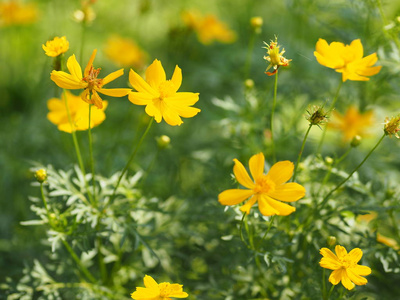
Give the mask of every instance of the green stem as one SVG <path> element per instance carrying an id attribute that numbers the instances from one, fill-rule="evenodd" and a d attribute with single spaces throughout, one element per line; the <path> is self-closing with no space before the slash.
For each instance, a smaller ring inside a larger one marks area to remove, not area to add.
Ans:
<path id="1" fill-rule="evenodd" d="M 46 210 L 48 221 L 50 225 L 51 226 L 52 226 L 51 217 L 50 219 L 50 214 L 47 203 L 44 193 L 43 184 L 44 183 L 40 183 L 40 187 L 41 195 L 43 202 L 44 206 Z"/>
<path id="2" fill-rule="evenodd" d="M 61 239 L 65 247 L 70 254 L 73 259 L 81 270 L 84 275 L 93 283 L 97 282 L 96 281 L 96 280 L 86 267 L 84 266 L 79 258 L 66 240 L 62 238 L 63 239 Z"/>
<path id="3" fill-rule="evenodd" d="M 327 300 L 329 300 L 332 293 L 334 289 L 335 285 L 332 285 L 330 290 L 329 291 L 327 298 Z"/>
<path id="4" fill-rule="evenodd" d="M 302 145 L 299 153 L 297 161 L 295 166 L 294 173 L 292 181 L 295 181 L 297 173 L 297 171 L 301 158 L 305 145 L 307 138 L 312 127 L 312 124 L 310 123 L 305 135 L 303 139 Z"/>
<path id="5" fill-rule="evenodd" d="M 99 236 L 99 232 L 100 226 L 99 228 L 100 223 L 100 219 L 96 227 L 97 234 L 98 234 L 96 238 L 96 247 L 98 251 L 98 259 L 100 268 L 100 272 L 103 284 L 104 282 L 104 285 L 107 281 L 107 272 L 105 264 L 103 255 L 101 251 L 102 245 L 102 243 L 101 236 Z"/>
<path id="6" fill-rule="evenodd" d="M 114 188 L 112 195 L 108 204 L 111 204 L 115 197 L 116 193 L 117 190 L 122 179 L 122 178 L 128 169 L 136 154 L 143 141 L 150 129 L 152 124 L 153 124 L 154 118 L 151 118 L 147 127 L 141 138 L 136 146 L 129 159 L 126 165 L 121 173 L 119 177 L 116 185 Z"/>
<path id="7" fill-rule="evenodd" d="M 333 100 L 329 109 L 328 112 L 331 113 L 334 108 L 336 103 L 338 99 L 339 93 L 343 84 L 343 80 L 342 82 L 341 78 L 337 89 Z M 316 154 L 317 153 L 318 155 L 321 151 L 322 145 L 324 141 L 326 133 L 327 127 L 326 125 L 325 125 L 323 130 L 321 138 L 318 146 Z"/>
<path id="8" fill-rule="evenodd" d="M 337 190 L 346 182 L 350 179 L 353 174 L 360 168 L 369 157 L 379 145 L 382 141 L 386 135 L 387 134 L 383 134 L 383 135 L 377 143 L 370 151 L 359 165 L 343 180 L 334 188 L 327 194 L 321 203 L 321 205 L 319 209 L 322 209 L 331 195 Z"/>
<path id="9" fill-rule="evenodd" d="M 96 204 L 95 182 L 95 168 L 94 161 L 93 148 L 93 144 L 91 128 L 91 120 L 92 104 L 89 104 L 89 118 L 88 131 L 89 149 L 90 157 L 90 161 L 92 176 L 92 181 L 93 195 L 93 199 Z"/>
<path id="10" fill-rule="evenodd" d="M 269 224 L 267 229 L 264 235 L 258 245 L 257 249 L 258 249 L 259 249 L 262 243 L 266 237 L 272 227 L 273 222 L 275 217 L 275 215 L 274 215 L 272 216 L 271 216 Z M 258 250 L 256 250 L 258 251 L 260 250 Z"/>
<path id="11" fill-rule="evenodd" d="M 250 245 L 248 244 L 244 238 L 243 233 L 243 225 L 245 221 L 246 215 L 247 215 L 246 212 L 243 212 L 243 214 L 240 225 L 239 230 L 241 241 L 245 244 L 247 248 L 251 249 Z"/>
<path id="12" fill-rule="evenodd" d="M 328 299 L 326 287 L 326 270 L 324 267 L 323 271 L 322 282 L 322 292 L 323 300 L 327 300 Z"/>
<path id="13" fill-rule="evenodd" d="M 278 70 L 276 70 L 275 77 L 274 86 L 274 90 L 273 103 L 271 113 L 270 127 L 271 135 L 271 147 L 273 162 L 276 162 L 275 146 L 274 141 L 274 131 L 273 122 L 274 114 L 276 106 L 277 91 L 278 83 Z"/>
<path id="14" fill-rule="evenodd" d="M 383 26 L 384 27 L 389 24 L 388 23 L 382 5 L 381 0 L 377 0 L 376 2 L 378 7 L 379 12 L 382 20 Z M 394 41 L 398 49 L 400 49 L 400 42 L 398 38 L 397 33 L 392 34 L 390 33 L 384 28 L 384 34 Z"/>
<path id="15" fill-rule="evenodd" d="M 83 20 L 82 22 L 82 26 L 81 43 L 80 54 L 79 58 L 80 62 L 80 65 L 82 65 L 83 59 L 84 48 L 86 32 L 86 20 Z"/>

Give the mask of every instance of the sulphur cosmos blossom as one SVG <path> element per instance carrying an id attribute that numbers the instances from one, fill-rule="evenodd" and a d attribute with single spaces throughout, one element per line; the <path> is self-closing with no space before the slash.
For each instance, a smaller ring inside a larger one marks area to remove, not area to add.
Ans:
<path id="1" fill-rule="evenodd" d="M 342 73 L 342 81 L 350 80 L 355 81 L 367 81 L 369 80 L 368 76 L 372 76 L 380 72 L 381 66 L 372 67 L 378 60 L 376 53 L 363 57 L 364 53 L 362 44 L 360 39 L 352 41 L 350 45 L 345 45 L 340 42 L 333 42 L 328 44 L 326 40 L 320 38 L 316 44 L 316 50 L 314 54 L 318 62 L 322 65 L 336 70 L 336 72 Z"/>
<path id="2" fill-rule="evenodd" d="M 265 42 L 263 43 L 268 47 L 263 47 L 268 50 L 267 51 L 267 55 L 264 56 L 264 59 L 269 62 L 269 64 L 265 72 L 268 76 L 272 76 L 273 75 L 277 72 L 278 68 L 282 66 L 284 67 L 289 66 L 291 59 L 287 59 L 282 55 L 286 52 L 285 51 L 283 47 L 281 51 L 277 41 L 277 37 L 275 37 L 275 41 L 271 40 L 269 44 Z M 271 67 L 275 70 L 272 72 L 268 72 L 268 71 Z"/>
<path id="3" fill-rule="evenodd" d="M 150 276 L 146 275 L 145 274 L 144 281 L 145 288 L 139 287 L 136 288 L 136 291 L 131 294 L 132 299 L 139 300 L 171 300 L 170 296 L 171 297 L 176 298 L 187 298 L 188 294 L 185 292 L 183 292 L 183 286 L 179 284 L 171 284 L 167 282 L 163 282 L 159 284 Z"/>
<path id="4" fill-rule="evenodd" d="M 257 202 L 260 211 L 264 216 L 279 215 L 285 216 L 294 212 L 296 208 L 282 202 L 293 202 L 298 200 L 305 195 L 305 187 L 293 182 L 286 183 L 292 176 L 294 167 L 293 163 L 289 161 L 281 161 L 273 165 L 267 174 L 263 173 L 264 169 L 265 159 L 263 154 L 259 153 L 251 157 L 249 161 L 250 172 L 253 178 L 252 180 L 242 163 L 234 158 L 235 165 L 233 170 L 236 180 L 247 189 L 229 189 L 219 194 L 218 200 L 223 205 L 235 205 L 240 203 L 249 198 L 249 200 L 239 209 L 248 214 L 252 206 Z"/>
<path id="5" fill-rule="evenodd" d="M 353 289 L 355 285 L 365 285 L 368 280 L 361 276 L 365 276 L 371 274 L 371 270 L 368 266 L 358 265 L 358 263 L 362 257 L 363 253 L 361 249 L 356 248 L 347 253 L 347 250 L 342 246 L 336 244 L 335 250 L 336 256 L 332 251 L 327 248 L 320 249 L 320 254 L 324 256 L 319 263 L 321 267 L 328 269 L 333 270 L 329 278 L 329 280 L 333 285 L 337 285 L 340 281 L 345 288 L 349 290 Z"/>
<path id="6" fill-rule="evenodd" d="M 69 43 L 65 36 L 61 37 L 56 37 L 52 40 L 51 41 L 47 41 L 45 45 L 42 45 L 42 47 L 45 52 L 45 54 L 51 57 L 55 57 L 68 51 L 69 47 Z"/>
<path id="7" fill-rule="evenodd" d="M 33 23 L 38 19 L 38 11 L 36 3 L 18 3 L 20 1 L 12 0 L 10 1 L 3 1 L 0 5 L 0 27 L 2 26 L 21 25 L 25 25 Z"/>
<path id="8" fill-rule="evenodd" d="M 58 130 L 70 133 L 73 131 L 81 131 L 89 129 L 89 105 L 81 100 L 81 96 L 76 96 L 68 91 L 65 92 L 68 105 L 70 117 L 71 117 L 71 124 L 69 119 L 66 107 L 65 97 L 64 93 L 62 99 L 54 98 L 48 100 L 47 104 L 49 111 L 47 115 L 48 120 L 57 126 Z M 101 109 L 91 106 L 91 128 L 100 124 L 104 121 L 106 117 L 104 112 L 108 105 L 107 101 L 103 101 L 103 105 Z"/>
<path id="9" fill-rule="evenodd" d="M 332 116 L 331 122 L 328 123 L 328 127 L 334 129 L 341 131 L 343 135 L 343 139 L 347 141 L 351 140 L 357 135 L 361 136 L 365 136 L 368 129 L 372 126 L 374 122 L 373 117 L 373 111 L 368 111 L 364 113 L 360 113 L 358 109 L 354 106 L 350 106 L 347 110 L 345 114 L 343 115 L 336 111 L 333 111 Z"/>
<path id="10" fill-rule="evenodd" d="M 107 41 L 104 51 L 108 58 L 118 65 L 122 66 L 139 68 L 143 67 L 147 56 L 145 52 L 141 50 L 137 44 L 132 40 L 128 38 L 123 38 L 117 35 L 115 35 L 110 37 Z"/>
<path id="11" fill-rule="evenodd" d="M 159 124 L 163 118 L 168 124 L 173 126 L 183 124 L 181 117 L 188 118 L 195 116 L 201 110 L 192 106 L 199 100 L 199 93 L 183 92 L 177 92 L 182 83 L 182 73 L 180 68 L 176 66 L 171 80 L 166 80 L 166 75 L 164 70 L 160 61 L 156 59 L 146 70 L 146 81 L 139 75 L 131 69 L 129 76 L 130 83 L 137 92 L 130 92 L 128 98 L 133 104 L 146 106 L 145 110 L 148 115 L 154 117 Z"/>
<path id="12" fill-rule="evenodd" d="M 208 45 L 215 41 L 226 43 L 233 43 L 236 39 L 236 33 L 229 28 L 226 24 L 217 19 L 217 17 L 211 14 L 204 16 L 197 12 L 193 11 L 186 11 L 182 13 L 182 18 L 185 25 L 192 29 L 196 32 L 198 39 L 203 45 Z"/>
<path id="13" fill-rule="evenodd" d="M 123 69 L 113 72 L 102 79 L 97 77 L 100 72 L 100 68 L 96 69 L 93 66 L 93 62 L 97 52 L 96 48 L 92 54 L 86 67 L 83 74 L 81 68 L 74 55 L 73 55 L 68 58 L 67 65 L 70 74 L 62 71 L 57 71 L 53 70 L 51 74 L 51 79 L 60 87 L 66 89 L 84 89 L 84 91 L 81 95 L 81 99 L 90 104 L 93 104 L 99 108 L 103 108 L 102 100 L 98 93 L 101 93 L 109 96 L 118 97 L 122 97 L 126 95 L 130 92 L 130 89 L 124 88 L 107 89 L 102 87 L 110 82 L 123 75 Z"/>

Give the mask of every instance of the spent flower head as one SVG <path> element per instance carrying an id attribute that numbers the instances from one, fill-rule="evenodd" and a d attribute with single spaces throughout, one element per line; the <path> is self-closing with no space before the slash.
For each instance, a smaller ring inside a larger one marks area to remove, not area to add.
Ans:
<path id="1" fill-rule="evenodd" d="M 329 278 L 329 280 L 333 285 L 337 285 L 340 281 L 345 288 L 349 290 L 353 289 L 355 285 L 365 285 L 368 280 L 361 276 L 365 276 L 371 274 L 371 270 L 368 266 L 358 265 L 358 264 L 363 254 L 362 249 L 356 248 L 347 253 L 347 250 L 342 246 L 336 244 L 335 250 L 336 256 L 329 248 L 324 248 L 320 249 L 320 254 L 324 256 L 319 263 L 321 267 L 328 269 L 333 270 Z"/>
<path id="2" fill-rule="evenodd" d="M 328 113 L 324 108 L 323 106 L 313 105 L 307 110 L 308 116 L 306 116 L 306 118 L 310 123 L 312 125 L 316 125 L 318 126 L 323 125 L 327 122 L 328 118 Z"/>
<path id="3" fill-rule="evenodd" d="M 46 55 L 52 57 L 56 57 L 68 51 L 69 47 L 69 43 L 65 36 L 60 37 L 56 37 L 52 40 L 51 41 L 47 41 L 45 45 L 43 43 L 42 47 L 45 52 Z"/>
<path id="4" fill-rule="evenodd" d="M 286 183 L 292 176 L 294 168 L 293 162 L 287 161 L 281 161 L 273 165 L 267 174 L 263 174 L 264 170 L 265 159 L 262 152 L 252 156 L 249 161 L 250 171 L 253 179 L 251 179 L 242 163 L 234 159 L 235 164 L 233 171 L 237 181 L 248 189 L 229 189 L 219 194 L 218 201 L 223 205 L 235 205 L 249 199 L 240 209 L 240 210 L 249 214 L 251 208 L 257 201 L 260 212 L 265 216 L 278 215 L 285 216 L 295 212 L 295 207 L 286 204 L 281 202 L 294 202 L 304 197 L 306 191 L 304 187 L 297 183 L 292 182 Z"/>
<path id="5" fill-rule="evenodd" d="M 81 68 L 74 55 L 73 55 L 68 58 L 67 65 L 70 74 L 62 71 L 57 71 L 53 70 L 51 74 L 51 79 L 60 87 L 66 89 L 84 89 L 84 91 L 81 95 L 81 99 L 86 102 L 94 105 L 101 109 L 103 107 L 102 100 L 98 93 L 101 93 L 109 96 L 118 97 L 122 97 L 128 94 L 132 90 L 127 88 L 119 88 L 109 89 L 103 88 L 103 86 L 123 75 L 124 71 L 121 69 L 110 74 L 103 78 L 97 78 L 100 72 L 100 68 L 96 69 L 92 66 L 97 52 L 97 50 L 95 49 L 92 54 L 86 67 L 83 74 Z"/>
<path id="6" fill-rule="evenodd" d="M 185 292 L 183 292 L 183 285 L 177 284 L 172 284 L 167 282 L 163 282 L 159 284 L 150 276 L 146 275 L 143 280 L 144 282 L 145 288 L 141 287 L 137 287 L 135 292 L 131 293 L 131 298 L 137 300 L 171 300 L 170 296 L 171 297 L 176 298 L 187 298 L 188 294 Z"/>
<path id="7" fill-rule="evenodd" d="M 269 62 L 269 64 L 265 72 L 267 75 L 271 76 L 275 74 L 280 66 L 289 66 L 291 59 L 287 59 L 282 55 L 286 52 L 285 51 L 283 47 L 281 52 L 280 47 L 280 45 L 278 45 L 278 40 L 276 36 L 275 37 L 275 41 L 271 40 L 269 44 L 265 42 L 263 43 L 267 46 L 262 48 L 268 49 L 267 50 L 267 55 L 263 56 L 265 57 L 263 58 Z M 275 69 L 272 73 L 267 71 L 271 68 Z"/>
<path id="8" fill-rule="evenodd" d="M 47 178 L 47 171 L 44 169 L 40 169 L 34 172 L 36 173 L 34 174 L 36 179 L 39 183 L 43 183 Z"/>
<path id="9" fill-rule="evenodd" d="M 316 50 L 314 54 L 317 60 L 320 64 L 329 68 L 335 69 L 336 72 L 342 73 L 342 81 L 350 80 L 355 81 L 367 81 L 369 80 L 368 76 L 372 76 L 380 72 L 381 66 L 372 67 L 378 60 L 376 53 L 374 53 L 368 56 L 364 57 L 363 45 L 359 39 L 352 41 L 350 45 L 345 45 L 340 42 L 333 42 L 328 44 L 326 40 L 320 38 L 316 44 Z"/>
<path id="10" fill-rule="evenodd" d="M 390 137 L 393 135 L 397 138 L 400 138 L 399 134 L 398 133 L 400 130 L 400 114 L 398 115 L 390 118 L 388 117 L 385 118 L 384 127 L 384 133 Z"/>

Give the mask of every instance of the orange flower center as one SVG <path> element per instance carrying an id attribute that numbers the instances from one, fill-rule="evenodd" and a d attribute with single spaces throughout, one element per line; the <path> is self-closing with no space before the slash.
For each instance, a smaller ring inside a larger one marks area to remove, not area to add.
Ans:
<path id="1" fill-rule="evenodd" d="M 257 179 L 255 187 L 254 186 L 253 190 L 256 194 L 261 193 L 269 193 L 274 191 L 275 189 L 276 184 L 272 181 L 268 175 L 264 175 Z"/>
<path id="2" fill-rule="evenodd" d="M 91 66 L 87 76 L 85 76 L 82 80 L 88 83 L 87 90 L 88 88 L 91 92 L 94 89 L 101 89 L 103 85 L 102 83 L 103 81 L 104 80 L 96 77 L 99 75 L 101 68 L 95 69 Z"/>
<path id="3" fill-rule="evenodd" d="M 163 299 L 169 297 L 173 291 L 173 290 L 170 285 L 170 283 L 164 282 L 159 284 L 160 291 L 160 295 L 161 299 Z"/>
<path id="4" fill-rule="evenodd" d="M 345 255 L 343 258 L 339 259 L 340 265 L 341 263 L 341 268 L 348 269 L 346 268 L 354 267 L 356 265 L 353 261 L 349 255 Z"/>
<path id="5" fill-rule="evenodd" d="M 163 82 L 160 84 L 158 90 L 159 88 L 160 97 L 159 95 L 160 100 L 163 100 L 165 98 L 172 96 L 176 91 L 176 89 L 172 81 L 168 80 L 164 82 Z"/>

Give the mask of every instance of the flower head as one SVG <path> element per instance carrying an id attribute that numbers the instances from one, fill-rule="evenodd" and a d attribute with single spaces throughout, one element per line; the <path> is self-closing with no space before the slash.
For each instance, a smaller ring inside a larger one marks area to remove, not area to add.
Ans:
<path id="1" fill-rule="evenodd" d="M 366 135 L 366 131 L 372 126 L 374 122 L 373 117 L 373 111 L 368 111 L 364 113 L 360 113 L 358 109 L 354 106 L 350 106 L 344 115 L 341 114 L 333 110 L 332 116 L 332 120 L 328 123 L 328 127 L 341 131 L 343 135 L 343 139 L 346 141 L 350 141 L 356 136 L 358 135 L 362 137 Z"/>
<path id="2" fill-rule="evenodd" d="M 390 136 L 390 138 L 393 134 L 396 138 L 400 138 L 399 134 L 398 133 L 400 130 L 400 115 L 390 118 L 386 117 L 385 119 L 384 126 L 384 130 L 385 134 Z"/>
<path id="3" fill-rule="evenodd" d="M 45 45 L 43 43 L 42 47 L 45 52 L 45 54 L 51 57 L 56 57 L 68 51 L 69 47 L 69 43 L 65 36 L 61 37 L 56 37 L 52 40 L 51 41 L 47 41 Z"/>
<path id="4" fill-rule="evenodd" d="M 293 202 L 298 200 L 305 195 L 305 191 L 304 187 L 294 182 L 286 183 L 292 176 L 294 167 L 293 163 L 289 161 L 281 161 L 273 165 L 267 174 L 263 174 L 265 159 L 263 154 L 259 153 L 251 157 L 249 161 L 250 171 L 253 179 L 251 179 L 244 166 L 236 159 L 234 159 L 235 165 L 233 169 L 237 181 L 248 189 L 233 189 L 227 190 L 219 194 L 218 199 L 222 205 L 235 205 L 240 203 L 249 198 L 250 198 L 245 205 L 241 206 L 240 210 L 248 214 L 252 206 L 257 202 L 261 213 L 266 216 L 277 215 L 287 216 L 295 211 L 295 207 L 283 203 L 280 201 L 289 202 Z"/>
<path id="5" fill-rule="evenodd" d="M 36 179 L 39 183 L 43 183 L 47 178 L 47 171 L 44 169 L 40 169 L 36 171 L 35 172 L 35 177 Z"/>
<path id="6" fill-rule="evenodd" d="M 164 70 L 160 61 L 156 59 L 146 70 L 146 81 L 131 69 L 129 76 L 130 83 L 137 92 L 133 92 L 129 93 L 128 98 L 133 104 L 140 105 L 146 105 L 145 111 L 150 116 L 154 117 L 159 124 L 163 118 L 169 125 L 175 126 L 183 123 L 181 117 L 189 118 L 194 116 L 201 110 L 192 106 L 199 100 L 199 93 L 181 92 L 177 93 L 182 81 L 182 73 L 180 68 L 176 66 L 171 80 L 166 80 L 166 75 Z"/>
<path id="7" fill-rule="evenodd" d="M 343 247 L 337 244 L 335 248 L 336 256 L 332 251 L 327 248 L 320 249 L 320 254 L 324 256 L 319 263 L 321 267 L 328 269 L 333 270 L 328 280 L 334 285 L 336 285 L 341 281 L 344 287 L 349 290 L 353 289 L 355 285 L 365 285 L 368 280 L 361 276 L 369 275 L 371 273 L 371 269 L 369 267 L 357 264 L 360 260 L 363 254 L 361 249 L 356 248 L 347 253 L 347 250 Z"/>
<path id="8" fill-rule="evenodd" d="M 324 110 L 323 106 L 318 106 L 314 105 L 308 110 L 307 111 L 308 115 L 306 118 L 310 123 L 310 124 L 319 126 L 325 124 L 327 121 L 328 115 L 326 111 Z"/>
<path id="9" fill-rule="evenodd" d="M 37 19 L 38 15 L 38 11 L 36 5 L 31 3 L 21 4 L 18 1 L 13 0 L 6 2 L 0 3 L 0 26 L 20 25 L 24 25 L 34 23 Z"/>
<path id="10" fill-rule="evenodd" d="M 360 39 L 352 41 L 350 45 L 345 45 L 339 42 L 332 42 L 329 46 L 326 40 L 320 38 L 316 45 L 316 50 L 314 54 L 318 62 L 322 65 L 336 70 L 336 72 L 342 73 L 342 81 L 350 80 L 355 81 L 367 81 L 370 79 L 366 76 L 372 76 L 380 72 L 381 66 L 372 67 L 378 60 L 376 53 L 363 57 L 363 47 Z"/>
<path id="11" fill-rule="evenodd" d="M 138 47 L 134 41 L 128 38 L 123 38 L 119 36 L 113 36 L 108 39 L 107 44 L 105 49 L 105 53 L 112 61 L 121 66 L 140 68 L 142 67 L 144 63 L 146 58 L 146 54 Z"/>
<path id="12" fill-rule="evenodd" d="M 268 50 L 267 51 L 267 55 L 263 58 L 269 62 L 269 64 L 265 72 L 266 74 L 270 76 L 275 74 L 280 66 L 289 66 L 291 59 L 287 59 L 282 55 L 286 52 L 285 51 L 283 47 L 281 52 L 280 47 L 278 44 L 277 37 L 275 37 L 275 41 L 270 40 L 270 44 L 269 44 L 265 42 L 263 43 L 268 47 L 263 47 Z M 275 70 L 272 72 L 268 72 L 268 71 L 271 67 Z"/>
<path id="13" fill-rule="evenodd" d="M 84 91 L 81 95 L 81 99 L 90 104 L 93 104 L 99 108 L 103 108 L 102 100 L 98 93 L 101 93 L 109 96 L 118 97 L 122 97 L 126 95 L 130 92 L 130 89 L 124 88 L 106 89 L 102 87 L 108 83 L 123 75 L 123 68 L 108 75 L 104 79 L 98 78 L 101 68 L 96 69 L 93 67 L 93 63 L 97 50 L 95 49 L 92 54 L 83 74 L 81 68 L 74 55 L 73 55 L 68 58 L 67 65 L 70 74 L 62 71 L 57 71 L 53 70 L 51 74 L 51 79 L 60 87 L 66 89 L 84 89 Z"/>
<path id="14" fill-rule="evenodd" d="M 167 282 L 163 282 L 159 284 L 150 276 L 146 275 L 145 274 L 144 281 L 145 288 L 139 287 L 136 288 L 136 291 L 131 294 L 131 297 L 136 300 L 171 300 L 170 296 L 171 297 L 176 298 L 187 298 L 188 294 L 182 290 L 183 285 L 177 284 L 171 284 Z"/>
<path id="15" fill-rule="evenodd" d="M 65 95 L 63 94 L 62 99 L 54 98 L 48 100 L 47 104 L 49 111 L 47 115 L 48 120 L 57 126 L 59 130 L 70 133 L 73 131 L 81 131 L 89 129 L 89 105 L 81 101 L 81 97 L 74 95 L 67 90 Z M 108 105 L 107 101 L 103 101 L 103 105 L 101 109 L 98 109 L 92 106 L 90 107 L 91 111 L 91 128 L 100 124 L 104 121 L 106 117 L 104 112 Z M 72 124 L 70 123 L 66 104 L 67 103 Z"/>
<path id="16" fill-rule="evenodd" d="M 182 18 L 184 22 L 188 27 L 193 29 L 196 33 L 199 41 L 204 44 L 208 45 L 215 41 L 218 41 L 224 43 L 233 43 L 236 39 L 236 33 L 227 27 L 228 26 L 219 20 L 213 15 L 209 15 L 203 16 L 196 12 L 192 12 L 186 11 L 182 13 Z"/>

